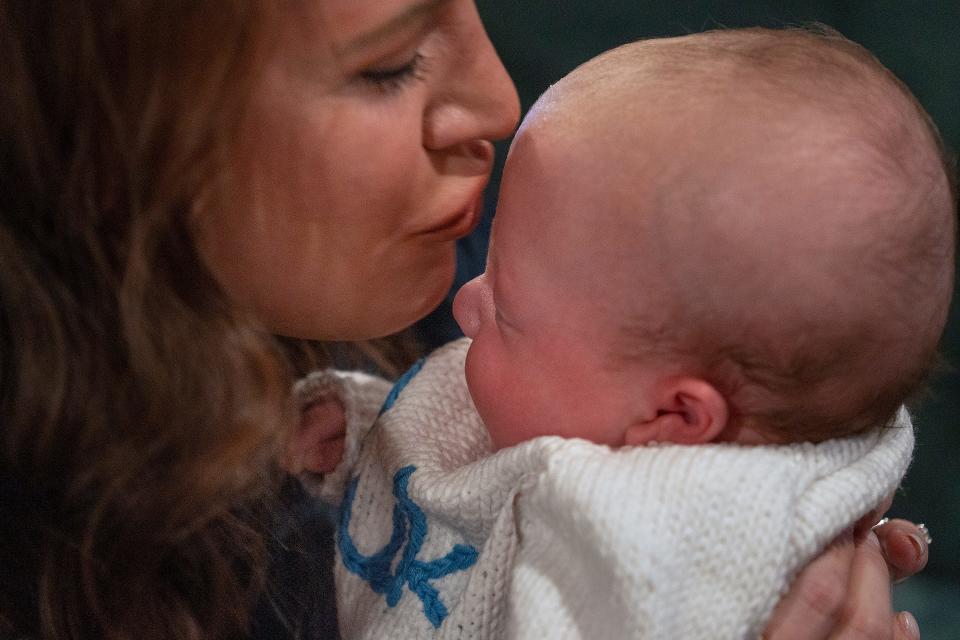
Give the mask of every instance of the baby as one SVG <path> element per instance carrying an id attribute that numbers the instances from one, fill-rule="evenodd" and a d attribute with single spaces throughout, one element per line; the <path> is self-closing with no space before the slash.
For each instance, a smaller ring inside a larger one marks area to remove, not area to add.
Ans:
<path id="1" fill-rule="evenodd" d="M 885 422 L 924 378 L 943 328 L 952 289 L 954 202 L 934 129 L 912 96 L 864 50 L 842 38 L 800 32 L 728 31 L 630 45 L 591 60 L 550 89 L 531 110 L 515 139 L 504 176 L 487 271 L 460 291 L 454 307 L 458 323 L 472 341 L 467 358 L 467 383 L 496 448 L 539 435 L 575 436 L 614 446 L 650 442 L 791 442 L 849 435 Z"/>
<path id="2" fill-rule="evenodd" d="M 386 391 L 379 381 L 327 374 L 306 380 L 301 390 L 307 400 L 336 391 L 346 408 L 348 435 L 343 464 L 325 478 L 320 493 L 343 500 L 337 573 L 339 610 L 344 637 L 730 638 L 758 636 L 793 576 L 839 533 L 896 488 L 911 457 L 912 429 L 902 403 L 923 383 L 945 323 L 952 288 L 956 195 L 935 129 L 910 93 L 866 51 L 836 34 L 753 29 L 722 31 L 630 44 L 591 60 L 549 89 L 525 117 L 508 156 L 486 272 L 459 291 L 453 312 L 469 339 L 448 345 L 417 366 L 394 387 L 369 434 L 373 403 Z"/>

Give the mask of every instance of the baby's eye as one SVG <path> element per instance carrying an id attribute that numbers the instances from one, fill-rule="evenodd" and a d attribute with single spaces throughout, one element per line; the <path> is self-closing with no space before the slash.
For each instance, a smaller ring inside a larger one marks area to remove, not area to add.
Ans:
<path id="1" fill-rule="evenodd" d="M 411 82 L 423 79 L 424 65 L 424 57 L 418 51 L 408 62 L 398 67 L 368 69 L 360 72 L 359 76 L 362 81 L 385 93 L 395 93 Z"/>
<path id="2" fill-rule="evenodd" d="M 498 307 L 494 314 L 496 323 L 501 329 L 505 328 L 512 329 L 513 327 L 510 322 L 506 319 Z"/>

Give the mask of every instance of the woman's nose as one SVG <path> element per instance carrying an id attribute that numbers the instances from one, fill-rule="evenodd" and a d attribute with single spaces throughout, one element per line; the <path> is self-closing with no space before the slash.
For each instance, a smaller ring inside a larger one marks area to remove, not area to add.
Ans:
<path id="1" fill-rule="evenodd" d="M 465 336 L 473 338 L 479 333 L 480 323 L 479 297 L 480 281 L 483 276 L 479 276 L 462 286 L 456 295 L 453 304 L 453 315 Z"/>
<path id="2" fill-rule="evenodd" d="M 446 88 L 428 108 L 424 120 L 424 145 L 431 150 L 442 150 L 474 140 L 495 140 L 505 138 L 513 133 L 520 115 L 519 98 L 515 87 L 487 35 L 474 6 L 470 10 L 472 14 L 461 43 L 464 59 L 450 73 Z"/>

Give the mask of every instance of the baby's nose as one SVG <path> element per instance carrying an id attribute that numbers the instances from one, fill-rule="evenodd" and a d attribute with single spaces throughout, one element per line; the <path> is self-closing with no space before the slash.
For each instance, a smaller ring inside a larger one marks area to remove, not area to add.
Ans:
<path id="1" fill-rule="evenodd" d="M 466 337 L 474 338 L 479 331 L 480 323 L 480 317 L 478 301 L 479 297 L 477 292 L 481 285 L 480 281 L 481 275 L 462 286 L 456 295 L 453 304 L 453 316 Z"/>

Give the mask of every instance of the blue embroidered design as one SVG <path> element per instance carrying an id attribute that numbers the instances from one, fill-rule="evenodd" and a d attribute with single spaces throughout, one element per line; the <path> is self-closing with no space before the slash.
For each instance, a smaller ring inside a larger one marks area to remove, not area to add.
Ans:
<path id="1" fill-rule="evenodd" d="M 349 534 L 349 524 L 359 478 L 351 480 L 344 497 L 339 528 L 338 543 L 343 562 L 346 568 L 369 584 L 375 593 L 384 594 L 389 607 L 395 607 L 401 599 L 404 585 L 417 595 L 423 604 L 424 614 L 434 628 L 438 628 L 449 613 L 435 588 L 429 582 L 471 567 L 478 559 L 478 551 L 472 546 L 457 544 L 443 557 L 427 562 L 416 559 L 427 535 L 427 519 L 423 511 L 408 495 L 409 478 L 417 467 L 407 465 L 394 475 L 393 492 L 396 502 L 392 516 L 393 528 L 390 540 L 382 549 L 371 556 L 362 555 L 354 544 Z M 395 573 L 391 573 L 391 565 L 403 547 Z"/>
<path id="2" fill-rule="evenodd" d="M 400 377 L 393 386 L 387 396 L 378 414 L 378 418 L 391 408 L 395 403 L 400 394 L 405 387 L 422 368 L 425 362 L 425 358 L 422 358 L 411 366 L 411 368 Z"/>

